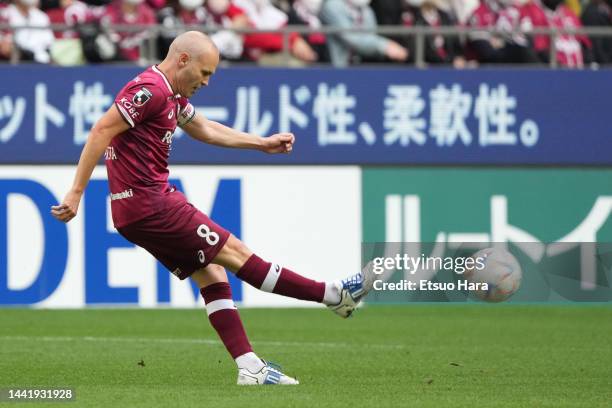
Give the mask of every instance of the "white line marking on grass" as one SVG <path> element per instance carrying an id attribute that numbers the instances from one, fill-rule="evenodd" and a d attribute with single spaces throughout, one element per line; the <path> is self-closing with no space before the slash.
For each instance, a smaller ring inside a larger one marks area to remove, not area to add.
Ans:
<path id="1" fill-rule="evenodd" d="M 219 340 L 209 339 L 185 338 L 149 338 L 119 337 L 70 336 L 0 336 L 0 341 L 33 341 L 56 342 L 109 342 L 132 343 L 185 344 L 214 345 L 223 345 Z M 361 348 L 392 349 L 402 349 L 407 348 L 403 345 L 393 344 L 373 344 L 361 343 L 357 344 L 328 342 L 293 342 L 271 341 L 252 341 L 251 343 L 255 345 L 268 346 L 282 346 L 333 348 L 349 348 L 357 346 Z"/>

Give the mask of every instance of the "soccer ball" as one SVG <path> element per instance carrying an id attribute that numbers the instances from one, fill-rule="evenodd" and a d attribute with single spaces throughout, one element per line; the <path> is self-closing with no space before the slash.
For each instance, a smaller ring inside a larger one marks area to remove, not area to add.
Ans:
<path id="1" fill-rule="evenodd" d="M 475 266 L 467 270 L 464 274 L 465 279 L 474 284 L 477 289 L 471 292 L 479 299 L 489 302 L 500 302 L 506 300 L 510 297 L 519 289 L 522 278 L 522 271 L 520 265 L 515 257 L 509 251 L 499 248 L 485 248 L 475 253 L 472 257 L 475 261 Z M 487 290 L 483 289 L 486 282 Z"/>

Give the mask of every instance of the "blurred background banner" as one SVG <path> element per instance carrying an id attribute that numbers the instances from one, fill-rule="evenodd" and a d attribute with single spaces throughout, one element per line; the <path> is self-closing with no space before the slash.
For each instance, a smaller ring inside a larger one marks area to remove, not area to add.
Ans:
<path id="1" fill-rule="evenodd" d="M 610 220 L 612 208 L 612 169 L 524 168 L 484 169 L 464 168 L 391 168 L 369 167 L 362 170 L 363 208 L 363 242 L 531 242 L 612 242 L 612 224 Z"/>
<path id="2" fill-rule="evenodd" d="M 383 168 L 369 167 L 362 170 L 362 214 L 363 236 L 362 261 L 364 265 L 374 257 L 393 257 L 397 253 L 407 253 L 413 256 L 468 256 L 482 248 L 500 244 L 513 253 L 523 269 L 523 285 L 511 301 L 610 301 L 612 223 L 610 216 L 612 212 L 612 171 L 608 169 L 479 168 Z M 384 302 L 415 301 L 466 301 L 468 297 L 456 291 L 444 292 L 376 291 L 371 300 Z M 415 275 L 399 271 L 386 276 L 392 281 L 430 279 L 443 282 L 457 279 L 452 273 L 440 273 L 436 270 L 425 270 Z M 386 245 L 374 244 L 382 242 L 403 243 Z"/>
<path id="3" fill-rule="evenodd" d="M 208 88 L 191 100 L 207 117 L 242 130 L 264 135 L 282 131 L 292 131 L 298 135 L 296 148 L 291 156 L 271 157 L 255 152 L 225 150 L 199 144 L 178 131 L 170 160 L 174 163 L 205 164 L 508 164 L 612 165 L 612 139 L 609 134 L 608 111 L 612 71 L 488 70 L 457 71 L 442 69 L 424 71 L 403 69 L 262 69 L 254 68 L 223 68 L 215 75 Z M 0 67 L 0 163 L 76 164 L 90 127 L 111 105 L 119 89 L 140 72 L 140 68 L 112 67 L 57 68 L 42 66 Z"/>

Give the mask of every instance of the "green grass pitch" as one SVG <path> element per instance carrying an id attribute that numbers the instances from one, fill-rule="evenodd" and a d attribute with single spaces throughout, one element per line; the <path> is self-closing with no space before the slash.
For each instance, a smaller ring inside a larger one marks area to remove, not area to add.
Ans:
<path id="1" fill-rule="evenodd" d="M 144 310 L 134 309 L 44 310 L 0 309 L 0 387 L 73 387 L 78 400 L 52 406 L 87 407 L 378 407 L 414 406 L 419 407 L 612 407 L 612 307 L 600 305 L 571 306 L 501 305 L 419 305 L 403 306 L 371 306 L 360 309 L 352 319 L 343 320 L 322 309 L 242 309 L 241 313 L 256 352 L 261 356 L 283 365 L 286 372 L 302 381 L 298 387 L 240 387 L 235 385 L 236 369 L 208 323 L 204 310 Z M 4 403 L 4 406 L 42 406 L 38 403 L 24 404 Z"/>

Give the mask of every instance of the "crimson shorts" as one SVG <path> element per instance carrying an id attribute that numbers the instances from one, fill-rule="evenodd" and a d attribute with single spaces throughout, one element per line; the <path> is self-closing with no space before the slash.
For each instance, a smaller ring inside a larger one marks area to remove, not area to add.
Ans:
<path id="1" fill-rule="evenodd" d="M 118 229 L 119 233 L 129 241 L 147 250 L 170 271 L 183 281 L 197 270 L 203 268 L 211 262 L 225 244 L 230 234 L 229 232 L 214 222 L 185 199 L 181 192 L 175 191 L 173 198 L 164 212 L 157 213 Z"/>

